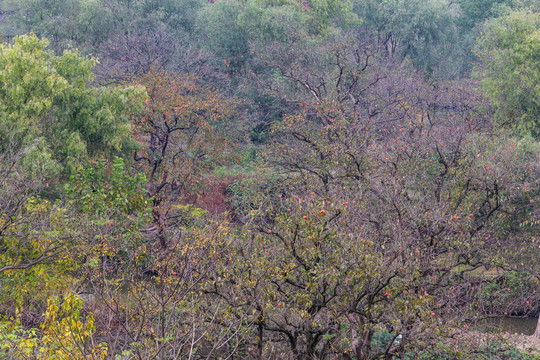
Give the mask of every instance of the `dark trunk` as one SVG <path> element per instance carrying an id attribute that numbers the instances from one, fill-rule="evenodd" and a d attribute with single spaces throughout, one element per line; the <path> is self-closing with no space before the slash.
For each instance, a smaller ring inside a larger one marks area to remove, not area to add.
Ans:
<path id="1" fill-rule="evenodd" d="M 263 340 L 264 330 L 263 328 L 262 313 L 259 320 L 258 331 L 258 342 L 257 359 L 262 360 L 263 360 Z"/>

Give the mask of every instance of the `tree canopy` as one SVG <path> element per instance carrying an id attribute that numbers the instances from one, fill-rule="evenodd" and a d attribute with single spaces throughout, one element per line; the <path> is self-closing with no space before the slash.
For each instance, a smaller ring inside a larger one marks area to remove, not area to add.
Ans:
<path id="1" fill-rule="evenodd" d="M 381 0 L 68 0 L 0 0 L 0 359 L 146 360 L 201 359 L 396 360 L 419 359 L 539 360 L 540 353 L 540 258 L 539 29 L 538 4 L 529 0 Z"/>
<path id="2" fill-rule="evenodd" d="M 510 125 L 523 135 L 529 134 L 537 138 L 540 133 L 540 23 L 537 11 L 529 10 L 515 11 L 486 23 L 485 28 L 479 41 L 480 53 L 484 61 L 477 66 L 477 76 L 482 79 L 482 85 L 496 109 L 496 118 L 501 125 Z"/>
<path id="3" fill-rule="evenodd" d="M 2 152 L 11 149 L 26 149 L 33 154 L 27 156 L 29 165 L 47 166 L 52 173 L 69 174 L 92 158 L 124 153 L 134 149 L 135 144 L 130 138 L 131 126 L 127 116 L 128 109 L 135 111 L 141 108 L 145 92 L 140 88 L 89 87 L 88 83 L 92 80 L 92 69 L 96 60 L 82 57 L 77 51 L 66 50 L 62 56 L 56 56 L 47 50 L 48 41 L 39 39 L 34 35 L 17 37 L 12 45 L 0 44 L 0 80 L 1 84 L 0 93 L 1 108 L 0 117 Z"/>

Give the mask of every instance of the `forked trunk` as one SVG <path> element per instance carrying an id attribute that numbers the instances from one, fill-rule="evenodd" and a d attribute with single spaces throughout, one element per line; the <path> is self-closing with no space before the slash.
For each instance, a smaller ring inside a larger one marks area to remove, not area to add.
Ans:
<path id="1" fill-rule="evenodd" d="M 536 330 L 533 336 L 539 339 L 540 339 L 540 313 L 539 315 L 538 321 L 537 325 Z"/>

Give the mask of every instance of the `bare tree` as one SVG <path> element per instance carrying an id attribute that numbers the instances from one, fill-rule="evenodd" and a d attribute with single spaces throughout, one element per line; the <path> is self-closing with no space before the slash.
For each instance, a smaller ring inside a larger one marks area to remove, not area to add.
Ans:
<path id="1" fill-rule="evenodd" d="M 163 27 L 152 27 L 146 26 L 138 29 L 133 29 L 117 35 L 107 42 L 102 44 L 99 53 L 99 63 L 96 68 L 98 79 L 102 82 L 120 82 L 139 78 L 151 72 L 189 73 L 207 81 L 217 82 L 223 78 L 210 63 L 210 55 L 199 50 L 193 40 L 187 36 L 180 36 Z"/>
<path id="2" fill-rule="evenodd" d="M 271 342 L 285 347 L 297 358 L 322 358 L 335 351 L 353 351 L 357 358 L 366 359 L 372 357 L 370 345 L 377 330 L 383 328 L 400 337 L 400 342 L 392 342 L 382 352 L 384 357 L 403 356 L 407 348 L 429 350 L 429 341 L 423 343 L 418 333 L 445 341 L 453 337 L 452 323 L 466 318 L 467 304 L 454 302 L 452 294 L 473 272 L 492 267 L 498 257 L 511 261 L 514 255 L 508 246 L 517 246 L 537 251 L 506 225 L 521 217 L 516 204 L 523 203 L 523 212 L 535 207 L 528 189 L 536 189 L 538 168 L 533 151 L 519 148 L 512 137 L 492 132 L 489 113 L 478 110 L 483 100 L 469 83 L 436 86 L 414 72 L 378 59 L 370 42 L 355 41 L 324 45 L 317 52 L 273 46 L 264 62 L 281 74 L 263 84 L 269 92 L 295 104 L 296 108 L 273 127 L 273 144 L 267 158 L 281 176 L 281 199 L 257 200 L 259 243 L 275 251 L 260 250 L 268 255 L 269 268 L 283 269 L 283 273 L 268 273 L 270 292 L 264 315 L 263 331 L 273 334 Z M 351 329 L 347 346 L 340 348 L 335 344 L 347 338 L 340 326 Z M 401 303 L 422 304 L 416 311 L 412 305 L 401 308 Z M 359 268 L 363 277 L 346 271 Z M 305 307 L 298 305 L 299 299 L 306 300 Z"/>

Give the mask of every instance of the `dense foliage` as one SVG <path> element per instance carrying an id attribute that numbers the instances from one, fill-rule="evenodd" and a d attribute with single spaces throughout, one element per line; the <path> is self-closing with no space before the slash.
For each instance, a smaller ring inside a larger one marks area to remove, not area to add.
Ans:
<path id="1" fill-rule="evenodd" d="M 382 0 L 154 0 L 1 0 L 0 7 L 0 359 L 24 359 L 539 359 L 540 353 L 498 329 L 488 334 L 481 325 L 492 317 L 537 317 L 540 312 L 540 72 L 539 8 L 534 2 L 523 0 Z M 536 331 L 528 340 L 540 342 L 540 322 Z"/>

